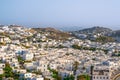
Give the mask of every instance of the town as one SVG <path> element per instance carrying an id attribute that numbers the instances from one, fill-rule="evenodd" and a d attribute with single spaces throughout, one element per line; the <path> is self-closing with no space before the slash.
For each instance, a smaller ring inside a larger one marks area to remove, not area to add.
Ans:
<path id="1" fill-rule="evenodd" d="M 58 39 L 51 38 L 52 35 L 55 35 L 54 33 L 50 32 L 41 31 L 33 29 L 15 25 L 5 26 L 4 25 L 0 27 L 0 76 L 0 80 L 119 80 L 120 78 L 120 63 L 119 65 L 120 59 L 120 43 L 116 42 L 107 42 L 105 43 L 93 41 L 86 39 L 79 39 L 73 36 L 66 37 L 66 39 L 62 39 L 56 38 Z M 65 33 L 68 34 L 70 33 Z"/>

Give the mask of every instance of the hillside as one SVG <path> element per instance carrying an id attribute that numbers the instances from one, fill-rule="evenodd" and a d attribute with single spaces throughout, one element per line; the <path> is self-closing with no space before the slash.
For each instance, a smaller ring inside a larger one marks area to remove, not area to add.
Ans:
<path id="1" fill-rule="evenodd" d="M 116 37 L 120 37 L 120 30 L 115 30 L 117 31 L 113 31 L 110 36 Z"/>
<path id="2" fill-rule="evenodd" d="M 49 33 L 49 35 L 47 37 L 51 39 L 61 40 L 65 40 L 69 38 L 70 37 L 72 36 L 69 34 L 69 33 L 58 30 L 57 30 L 53 28 L 47 27 L 49 28 L 31 28 L 34 30 L 38 32 L 45 33 Z"/>
<path id="3" fill-rule="evenodd" d="M 114 33 L 114 35 L 119 34 L 119 33 L 112 30 L 108 28 L 96 26 L 95 27 L 83 29 L 83 30 L 74 31 L 72 32 L 73 34 L 74 35 L 79 38 L 82 39 L 88 39 L 99 42 L 112 42 L 116 41 L 116 38 L 111 35 Z"/>
<path id="4" fill-rule="evenodd" d="M 84 29 L 76 31 L 75 32 L 82 34 L 98 34 L 96 33 L 106 34 L 112 32 L 112 30 L 108 28 L 101 27 L 97 26 L 94 27 L 85 29 Z"/>

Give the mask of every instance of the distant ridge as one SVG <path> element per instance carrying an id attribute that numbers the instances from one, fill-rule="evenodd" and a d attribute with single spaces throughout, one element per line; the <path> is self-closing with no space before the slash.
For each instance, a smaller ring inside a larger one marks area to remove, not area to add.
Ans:
<path id="1" fill-rule="evenodd" d="M 99 33 L 106 34 L 112 32 L 112 30 L 108 28 L 97 26 L 95 26 L 91 28 L 88 28 L 76 31 L 75 32 L 82 34 L 95 34 Z"/>
<path id="2" fill-rule="evenodd" d="M 53 27 L 56 29 L 63 31 L 69 32 L 73 31 L 80 30 L 84 29 L 84 27 L 76 26 L 66 26 L 62 27 Z"/>
<path id="3" fill-rule="evenodd" d="M 82 29 L 81 31 L 81 29 L 76 31 L 72 31 L 72 34 L 75 35 L 79 36 L 82 35 L 80 34 L 89 36 L 93 35 L 91 36 L 97 35 L 98 35 L 98 34 L 102 36 L 106 36 L 107 38 L 107 35 L 109 39 L 110 37 L 116 39 L 118 41 L 120 41 L 120 30 L 115 30 L 115 31 L 109 28 L 97 26 L 95 26 L 91 28 Z"/>

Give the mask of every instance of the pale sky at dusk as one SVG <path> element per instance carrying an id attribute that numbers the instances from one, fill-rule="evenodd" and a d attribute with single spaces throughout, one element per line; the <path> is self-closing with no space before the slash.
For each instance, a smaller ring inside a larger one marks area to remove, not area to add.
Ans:
<path id="1" fill-rule="evenodd" d="M 52 26 L 56 27 L 65 26 L 84 26 L 82 25 L 89 26 L 97 26 L 95 25 L 103 26 L 118 27 L 119 29 L 120 23 L 120 0 L 0 0 L 0 24 L 8 25 L 11 24 L 17 24 L 25 26 Z"/>

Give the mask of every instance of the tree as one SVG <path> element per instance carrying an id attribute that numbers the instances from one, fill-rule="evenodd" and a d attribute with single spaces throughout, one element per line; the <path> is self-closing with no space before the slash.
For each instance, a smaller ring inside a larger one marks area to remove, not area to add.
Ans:
<path id="1" fill-rule="evenodd" d="M 79 62 L 75 61 L 73 65 L 74 75 L 75 75 L 79 65 Z"/>
<path id="2" fill-rule="evenodd" d="M 77 45 L 72 45 L 72 48 L 77 49 L 82 49 L 82 47 Z"/>
<path id="3" fill-rule="evenodd" d="M 51 80 L 48 78 L 44 78 L 44 80 Z"/>
<path id="4" fill-rule="evenodd" d="M 5 77 L 5 74 L 1 74 L 0 76 L 0 80 L 2 80 L 3 77 Z"/>
<path id="5" fill-rule="evenodd" d="M 72 75 L 70 75 L 66 77 L 65 76 L 64 80 L 74 80 L 74 76 Z"/>
<path id="6" fill-rule="evenodd" d="M 79 75 L 77 78 L 77 80 L 90 80 L 90 76 L 88 75 L 82 74 L 84 75 Z"/>
<path id="7" fill-rule="evenodd" d="M 17 56 L 18 61 L 21 66 L 20 67 L 20 68 L 24 68 L 24 66 L 23 66 L 25 62 L 22 58 L 21 56 Z"/>
<path id="8" fill-rule="evenodd" d="M 61 78 L 58 73 L 59 72 L 53 69 L 48 68 L 48 70 L 52 73 L 52 77 L 56 80 L 61 80 Z"/>
<path id="9" fill-rule="evenodd" d="M 4 72 L 5 73 L 0 75 L 0 80 L 5 77 L 6 78 L 11 78 L 16 80 L 17 79 L 18 80 L 19 78 L 19 73 L 13 73 L 13 71 L 8 62 L 7 64 L 6 62 L 5 67 L 4 69 L 3 67 Z"/>
<path id="10" fill-rule="evenodd" d="M 7 77 L 13 77 L 14 73 L 13 75 L 12 69 L 9 64 L 10 63 L 6 63 L 5 66 L 4 70 L 3 68 L 5 76 L 5 77 L 9 78 Z"/>
<path id="11" fill-rule="evenodd" d="M 36 70 L 33 72 L 31 72 L 37 74 L 38 75 L 42 75 L 42 72 L 40 70 L 36 71 Z"/>

